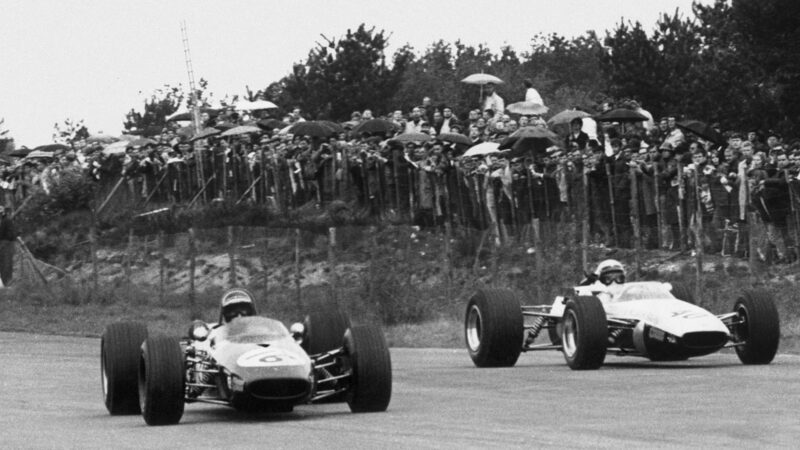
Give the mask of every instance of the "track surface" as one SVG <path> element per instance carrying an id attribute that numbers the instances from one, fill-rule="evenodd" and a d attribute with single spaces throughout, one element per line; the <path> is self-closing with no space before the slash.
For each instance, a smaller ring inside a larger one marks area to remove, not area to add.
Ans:
<path id="1" fill-rule="evenodd" d="M 140 416 L 109 417 L 102 402 L 99 375 L 99 339 L 0 333 L 0 356 L 3 368 L 0 384 L 0 438 L 3 448 L 237 448 L 306 448 L 323 445 L 327 448 L 613 447 L 795 447 L 800 437 L 800 357 L 780 354 L 770 366 L 742 366 L 734 354 L 726 353 L 682 363 L 657 364 L 631 358 L 609 357 L 601 371 L 573 372 L 566 367 L 559 352 L 547 352 L 522 355 L 516 367 L 505 369 L 475 369 L 464 350 L 424 349 L 393 349 L 394 393 L 388 413 L 352 415 L 345 404 L 303 406 L 288 414 L 254 416 L 211 405 L 188 405 L 179 426 L 147 427 Z"/>

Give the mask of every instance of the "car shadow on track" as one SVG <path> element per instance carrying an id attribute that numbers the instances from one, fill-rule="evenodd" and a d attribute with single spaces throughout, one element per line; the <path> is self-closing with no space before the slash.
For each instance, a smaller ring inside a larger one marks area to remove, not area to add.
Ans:
<path id="1" fill-rule="evenodd" d="M 652 361 L 617 361 L 613 362 L 607 362 L 603 364 L 602 368 L 617 369 L 623 370 L 626 369 L 646 369 L 673 370 L 677 369 L 681 370 L 694 369 L 711 369 L 743 366 L 739 363 L 722 363 L 718 362 L 704 363 L 701 361 L 672 361 L 668 362 Z"/>
<path id="2" fill-rule="evenodd" d="M 194 424 L 224 422 L 251 423 L 271 423 L 313 421 L 343 415 L 352 415 L 345 404 L 342 410 L 332 411 L 303 406 L 289 413 L 263 412 L 246 412 L 223 406 L 217 408 L 209 407 L 194 409 L 187 408 L 181 421 L 182 424 Z"/>

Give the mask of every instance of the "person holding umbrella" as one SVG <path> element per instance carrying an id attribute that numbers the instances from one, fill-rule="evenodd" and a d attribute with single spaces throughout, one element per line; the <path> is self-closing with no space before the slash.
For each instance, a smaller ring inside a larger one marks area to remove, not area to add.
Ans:
<path id="1" fill-rule="evenodd" d="M 526 78 L 523 83 L 526 89 L 525 98 L 525 102 L 537 103 L 544 106 L 544 102 L 541 96 L 535 88 L 533 88 L 533 84 L 531 80 Z"/>
<path id="2" fill-rule="evenodd" d="M 572 144 L 577 144 L 577 148 L 582 151 L 586 149 L 589 138 L 588 134 L 582 131 L 583 121 L 579 116 L 570 121 L 570 132 L 565 141 L 565 148 L 569 149 L 572 148 Z"/>
<path id="3" fill-rule="evenodd" d="M 503 99 L 497 94 L 494 83 L 488 83 L 485 85 L 486 93 L 482 109 L 483 111 L 492 110 L 494 113 L 494 115 L 502 114 L 505 110 L 505 104 Z"/>

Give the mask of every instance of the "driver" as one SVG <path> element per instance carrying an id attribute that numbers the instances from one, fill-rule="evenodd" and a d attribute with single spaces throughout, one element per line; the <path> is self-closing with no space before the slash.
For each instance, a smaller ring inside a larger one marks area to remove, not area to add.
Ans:
<path id="1" fill-rule="evenodd" d="M 254 316 L 257 314 L 253 296 L 248 290 L 241 288 L 233 288 L 225 292 L 222 297 L 221 301 L 220 320 L 220 324 L 228 323 L 240 316 Z"/>
<path id="2" fill-rule="evenodd" d="M 625 268 L 619 261 L 611 259 L 607 259 L 598 264 L 594 274 L 599 282 L 607 286 L 613 283 L 621 284 L 625 284 Z"/>

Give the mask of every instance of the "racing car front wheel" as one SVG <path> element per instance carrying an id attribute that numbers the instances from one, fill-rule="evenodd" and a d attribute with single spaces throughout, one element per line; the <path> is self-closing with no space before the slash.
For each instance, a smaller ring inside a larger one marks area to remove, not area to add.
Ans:
<path id="1" fill-rule="evenodd" d="M 143 323 L 119 322 L 107 326 L 101 338 L 101 377 L 104 402 L 110 414 L 114 415 L 133 414 L 140 413 L 137 383 L 138 364 L 141 344 L 147 337 L 147 328 Z"/>
<path id="2" fill-rule="evenodd" d="M 562 350 L 569 367 L 574 370 L 589 370 L 598 369 L 603 363 L 606 355 L 608 334 L 607 318 L 601 301 L 596 296 L 581 296 L 568 300 L 563 314 Z"/>
<path id="3" fill-rule="evenodd" d="M 735 348 L 740 361 L 745 364 L 768 364 L 773 360 L 778 348 L 780 337 L 780 323 L 777 309 L 770 295 L 764 291 L 745 291 L 742 296 L 737 299 L 734 305 L 734 312 L 738 314 L 739 322 L 732 329 L 734 341 L 738 344 Z"/>
<path id="4" fill-rule="evenodd" d="M 385 411 L 388 407 L 391 398 L 392 386 L 392 374 L 390 354 L 383 333 L 377 326 L 354 326 L 346 332 L 344 342 L 344 346 L 351 371 L 350 387 L 347 393 L 346 400 L 352 412 L 356 413 Z"/>
<path id="5" fill-rule="evenodd" d="M 323 353 L 340 347 L 345 332 L 350 326 L 350 321 L 346 314 L 340 310 L 336 304 L 328 303 L 320 303 L 306 316 L 303 324 L 305 330 L 302 344 L 301 345 L 304 349 L 310 355 Z"/>
<path id="6" fill-rule="evenodd" d="M 519 296 L 515 291 L 499 289 L 485 289 L 477 291 L 468 302 L 465 319 L 465 340 L 469 354 L 474 364 L 478 367 L 510 367 L 515 364 L 522 350 L 524 330 L 524 324 Z"/>
<path id="7" fill-rule="evenodd" d="M 148 425 L 166 425 L 178 423 L 184 411 L 185 380 L 184 361 L 184 355 L 179 340 L 175 337 L 159 335 L 147 338 L 142 346 L 138 380 L 139 398 L 141 410 L 145 421 Z"/>

